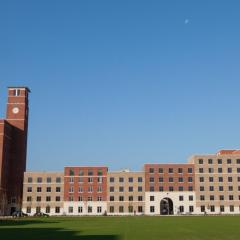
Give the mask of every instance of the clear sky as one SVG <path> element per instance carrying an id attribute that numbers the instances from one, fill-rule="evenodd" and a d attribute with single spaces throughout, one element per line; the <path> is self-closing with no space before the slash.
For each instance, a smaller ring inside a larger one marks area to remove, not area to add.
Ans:
<path id="1" fill-rule="evenodd" d="M 126 0 L 117 1 L 111 0 L 62 1 L 58 0 L 24 1 L 0 0 L 0 109 L 1 117 L 5 117 L 6 87 L 10 85 L 27 85 L 32 91 L 30 98 L 30 111 L 28 161 L 28 170 L 62 170 L 64 165 L 107 165 L 112 170 L 127 168 L 134 170 L 140 170 L 145 162 L 186 162 L 189 156 L 198 153 L 213 153 L 222 148 L 240 148 L 240 1 L 228 0 L 155 0 L 136 1 Z"/>

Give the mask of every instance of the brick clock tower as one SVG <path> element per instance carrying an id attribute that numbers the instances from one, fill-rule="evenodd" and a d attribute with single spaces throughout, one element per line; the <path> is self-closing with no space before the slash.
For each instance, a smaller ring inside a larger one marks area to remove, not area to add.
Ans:
<path id="1" fill-rule="evenodd" d="M 20 210 L 22 201 L 23 177 L 26 167 L 27 143 L 28 121 L 28 97 L 30 90 L 26 87 L 8 87 L 8 98 L 6 115 L 6 119 L 0 120 L 0 215 L 8 215 L 16 210 Z"/>

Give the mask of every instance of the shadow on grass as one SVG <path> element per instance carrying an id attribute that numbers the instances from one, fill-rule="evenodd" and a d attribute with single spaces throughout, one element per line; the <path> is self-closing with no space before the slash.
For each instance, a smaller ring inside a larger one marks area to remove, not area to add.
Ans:
<path id="1" fill-rule="evenodd" d="M 29 240 L 56 240 L 88 240 L 120 240 L 118 236 L 116 235 L 76 235 L 80 233 L 81 232 L 69 231 L 59 228 L 0 228 L 0 233 L 1 239 L 8 240 L 14 240 L 18 239 Z"/>
<path id="2" fill-rule="evenodd" d="M 48 224 L 57 223 L 59 222 L 53 221 L 48 221 L 45 219 L 42 220 L 38 219 L 31 219 L 33 220 L 27 219 L 25 220 L 21 218 L 15 218 L 17 219 L 12 218 L 14 219 L 7 219 L 9 220 L 3 219 L 5 220 L 0 220 L 0 227 L 5 226 L 20 226 L 32 224 L 46 224 L 44 223 Z"/>

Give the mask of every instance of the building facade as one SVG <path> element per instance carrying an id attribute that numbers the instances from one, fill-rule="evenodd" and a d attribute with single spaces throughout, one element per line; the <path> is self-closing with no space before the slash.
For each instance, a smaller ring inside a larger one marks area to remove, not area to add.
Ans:
<path id="1" fill-rule="evenodd" d="M 128 170 L 125 170 L 117 172 L 109 172 L 107 180 L 108 184 L 107 208 L 107 213 L 110 215 L 139 215 L 144 214 L 145 210 L 145 179 L 144 172 L 132 172 Z"/>
<path id="2" fill-rule="evenodd" d="M 60 215 L 64 214 L 63 207 L 64 184 L 64 180 L 63 173 L 59 172 L 25 172 L 24 177 L 23 190 L 23 194 L 22 211 L 30 215 L 37 213 L 43 212 L 50 215 Z"/>
<path id="3" fill-rule="evenodd" d="M 22 198 L 22 190 L 24 173 L 26 169 L 27 141 L 28 125 L 28 97 L 30 90 L 26 87 L 8 87 L 8 98 L 6 114 L 6 118 L 1 120 L 0 121 L 0 215 L 8 215 L 12 213 L 17 210 L 21 210 Z"/>

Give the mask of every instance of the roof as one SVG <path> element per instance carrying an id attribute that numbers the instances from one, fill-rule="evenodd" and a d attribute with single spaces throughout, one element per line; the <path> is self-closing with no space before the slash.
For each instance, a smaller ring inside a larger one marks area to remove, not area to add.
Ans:
<path id="1" fill-rule="evenodd" d="M 17 89 L 22 88 L 26 89 L 29 93 L 30 92 L 32 91 L 26 86 L 9 86 L 8 89 L 11 88 Z"/>

